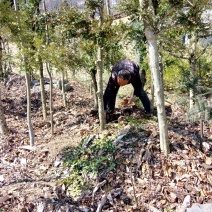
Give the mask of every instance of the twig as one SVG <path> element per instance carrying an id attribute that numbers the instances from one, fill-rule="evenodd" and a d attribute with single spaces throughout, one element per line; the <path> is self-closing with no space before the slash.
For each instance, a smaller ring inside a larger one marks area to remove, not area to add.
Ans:
<path id="1" fill-rule="evenodd" d="M 97 185 L 94 189 L 92 195 L 93 199 L 96 192 L 97 192 L 99 188 L 105 185 L 107 181 L 105 180 L 103 181 L 98 184 Z"/>
<path id="2" fill-rule="evenodd" d="M 134 176 L 133 176 L 131 171 L 130 168 L 127 167 L 128 171 L 129 170 L 131 182 L 133 187 L 133 192 L 136 204 L 137 208 L 138 206 L 138 201 L 136 195 L 136 191 L 134 181 Z"/>
<path id="3" fill-rule="evenodd" d="M 98 203 L 98 207 L 96 211 L 97 212 L 101 212 L 102 208 L 106 202 L 107 198 L 107 196 L 105 193 L 102 197 L 101 201 Z"/>

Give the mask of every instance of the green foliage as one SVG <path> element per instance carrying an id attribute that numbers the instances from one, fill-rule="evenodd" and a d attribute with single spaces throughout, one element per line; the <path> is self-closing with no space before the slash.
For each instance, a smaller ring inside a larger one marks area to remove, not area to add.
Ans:
<path id="1" fill-rule="evenodd" d="M 100 170 L 106 170 L 104 169 L 110 170 L 114 168 L 114 162 L 112 158 L 112 153 L 114 152 L 115 148 L 113 145 L 111 140 L 104 139 L 102 140 L 94 140 L 90 146 L 86 148 L 84 147 L 86 140 L 82 141 L 81 145 L 76 148 L 76 149 L 71 151 L 69 155 L 70 156 L 65 159 L 65 163 L 67 166 L 71 166 L 73 171 L 80 171 L 86 173 L 91 173 L 97 176 Z"/>
<path id="2" fill-rule="evenodd" d="M 200 119 L 206 121 L 208 121 L 212 119 L 212 89 L 210 88 L 209 88 L 207 93 L 202 94 L 197 96 L 195 100 L 195 106 L 189 111 L 188 116 L 191 121 L 199 121 Z M 207 99 L 206 97 L 207 95 Z"/>
<path id="3" fill-rule="evenodd" d="M 14 10 L 11 6 L 9 1 L 0 1 L 0 35 L 6 35 L 6 32 L 10 33 L 12 29 L 15 28 L 17 32 L 16 19 Z"/>
<path id="4" fill-rule="evenodd" d="M 86 0 L 85 3 L 86 7 L 93 11 L 95 11 L 100 8 L 102 7 L 103 3 L 103 1 L 101 0 Z"/>
<path id="5" fill-rule="evenodd" d="M 163 61 L 164 63 L 163 77 L 164 81 L 164 88 L 168 90 L 172 89 L 176 90 L 178 89 L 182 90 L 186 88 L 187 88 L 185 82 L 188 82 L 189 78 L 189 65 L 186 61 L 175 58 L 168 56 L 169 57 L 164 57 Z"/>
<path id="6" fill-rule="evenodd" d="M 113 145 L 112 140 L 108 140 L 107 138 L 93 140 L 88 143 L 87 142 L 89 138 L 82 140 L 81 144 L 74 149 L 67 149 L 64 154 L 66 156 L 64 160 L 65 165 L 71 167 L 71 171 L 70 176 L 58 182 L 59 184 L 64 183 L 70 192 L 74 196 L 79 195 L 83 190 L 89 188 L 89 183 L 84 176 L 89 175 L 93 175 L 91 176 L 97 177 L 100 172 L 105 172 L 109 171 L 114 170 L 115 166 L 115 162 L 113 158 L 113 154 L 115 150 L 115 146 Z"/>
<path id="7" fill-rule="evenodd" d="M 135 117 L 129 116 L 127 118 L 127 122 L 132 123 L 130 124 L 141 125 L 142 122 L 140 120 L 133 118 Z"/>
<path id="8" fill-rule="evenodd" d="M 73 172 L 75 171 L 71 172 L 70 176 L 57 182 L 57 184 L 65 184 L 66 188 L 69 192 L 69 195 L 75 197 L 75 196 L 79 196 L 83 191 L 89 188 L 89 182 L 86 182 L 86 181 L 83 177 L 80 172 L 77 171 Z"/>

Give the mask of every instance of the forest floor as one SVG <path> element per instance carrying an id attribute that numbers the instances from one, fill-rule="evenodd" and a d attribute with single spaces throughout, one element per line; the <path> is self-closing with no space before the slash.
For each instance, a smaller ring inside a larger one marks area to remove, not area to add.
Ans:
<path id="1" fill-rule="evenodd" d="M 138 106 L 119 107 L 102 133 L 99 128 L 98 114 L 90 112 L 93 105 L 93 98 L 85 88 L 75 81 L 69 82 L 74 89 L 67 93 L 68 106 L 65 108 L 62 104 L 62 97 L 61 92 L 58 88 L 54 88 L 53 100 L 54 104 L 54 135 L 50 135 L 50 121 L 43 121 L 40 94 L 37 90 L 32 89 L 32 121 L 35 138 L 35 146 L 29 147 L 28 129 L 26 119 L 26 90 L 24 77 L 14 74 L 6 84 L 1 86 L 1 97 L 5 111 L 6 120 L 9 128 L 9 134 L 0 138 L 0 211 L 8 212 L 17 211 L 36 211 L 40 212 L 63 211 L 112 211 L 116 212 L 133 211 L 183 211 L 195 204 L 203 204 L 212 203 L 212 130 L 210 124 L 204 121 L 203 136 L 201 138 L 199 123 L 192 123 L 187 120 L 187 115 L 184 106 L 175 100 L 165 99 L 170 103 L 166 107 L 171 153 L 166 157 L 160 150 L 158 125 L 156 116 L 146 116 Z M 74 155 L 81 144 L 81 153 L 88 162 L 95 158 L 95 153 L 100 158 L 104 158 L 96 173 L 91 173 L 84 175 L 83 169 L 77 183 L 75 178 L 68 178 L 73 172 L 73 164 L 66 165 L 66 161 Z M 93 149 L 96 139 L 105 141 L 112 140 L 112 146 L 100 149 Z M 80 179 L 86 181 L 88 185 L 81 195 L 72 195 L 82 183 Z M 66 183 L 65 179 L 69 179 L 69 188 Z M 46 92 L 48 98 L 50 93 Z"/>

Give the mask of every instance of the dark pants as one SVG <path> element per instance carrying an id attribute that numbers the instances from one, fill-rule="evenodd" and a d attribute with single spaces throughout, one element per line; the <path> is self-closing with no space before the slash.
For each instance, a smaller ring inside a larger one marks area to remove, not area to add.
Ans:
<path id="1" fill-rule="evenodd" d="M 115 109 L 116 95 L 117 97 L 118 90 L 114 90 L 114 91 L 110 93 L 110 97 L 109 97 L 107 102 L 106 109 L 108 112 L 113 112 Z"/>

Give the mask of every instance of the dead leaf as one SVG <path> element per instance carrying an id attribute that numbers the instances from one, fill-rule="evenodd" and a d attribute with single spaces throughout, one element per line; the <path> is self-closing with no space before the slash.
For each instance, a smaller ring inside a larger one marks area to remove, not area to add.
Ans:
<path id="1" fill-rule="evenodd" d="M 203 189 L 202 188 L 200 192 L 201 196 L 207 196 L 207 191 Z"/>
<path id="2" fill-rule="evenodd" d="M 134 190 L 133 186 L 132 186 L 128 188 L 127 191 L 127 192 L 131 193 L 130 192 Z"/>
<path id="3" fill-rule="evenodd" d="M 4 196 L 0 197 L 0 204 L 8 200 L 9 198 L 9 196 Z"/>
<path id="4" fill-rule="evenodd" d="M 124 99 L 120 101 L 120 105 L 125 106 L 128 104 L 128 99 Z"/>
<path id="5" fill-rule="evenodd" d="M 205 164 L 210 165 L 212 164 L 212 158 L 211 157 L 207 157 L 206 155 L 205 160 Z"/>
<path id="6" fill-rule="evenodd" d="M 3 182 L 4 180 L 4 176 L 2 175 L 0 175 L 0 182 Z"/>
<path id="7" fill-rule="evenodd" d="M 175 201 L 176 203 L 177 195 L 175 193 L 171 192 L 170 195 L 170 199 L 169 197 L 170 202 L 174 203 Z"/>
<path id="8" fill-rule="evenodd" d="M 145 179 L 137 178 L 138 183 L 142 185 L 146 184 L 147 182 Z"/>
<path id="9" fill-rule="evenodd" d="M 156 193 L 161 192 L 162 188 L 162 187 L 159 183 L 156 188 Z"/>
<path id="10" fill-rule="evenodd" d="M 21 146 L 18 148 L 23 149 L 24 149 L 32 151 L 33 151 L 37 149 L 33 146 L 27 145 L 25 146 Z"/>

